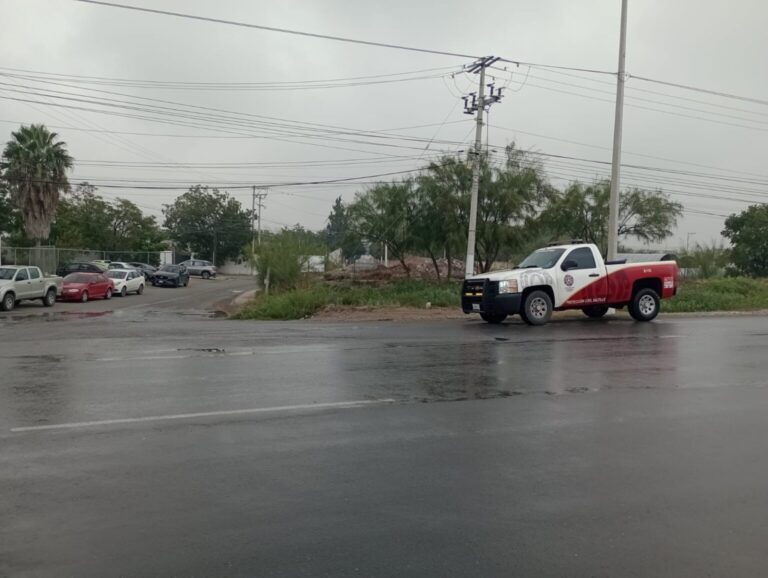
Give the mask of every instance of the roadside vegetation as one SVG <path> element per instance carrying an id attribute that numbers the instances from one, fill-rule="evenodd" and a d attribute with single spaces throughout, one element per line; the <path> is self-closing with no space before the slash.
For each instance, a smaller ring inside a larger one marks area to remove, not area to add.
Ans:
<path id="1" fill-rule="evenodd" d="M 768 309 L 768 280 L 742 277 L 717 278 L 687 281 L 682 284 L 677 296 L 672 299 L 663 301 L 662 312 L 700 312 L 750 310 Z"/>
<path id="2" fill-rule="evenodd" d="M 403 307 L 426 308 L 428 303 L 433 307 L 459 307 L 460 282 L 441 282 L 414 280 L 398 280 L 382 285 L 362 284 L 330 285 L 319 282 L 302 287 L 266 296 L 259 295 L 234 316 L 238 319 L 285 320 L 306 318 L 313 315 L 325 307 Z"/>
<path id="3" fill-rule="evenodd" d="M 385 284 L 376 285 L 366 284 L 328 285 L 319 281 L 306 286 L 268 295 L 259 295 L 236 314 L 233 318 L 260 320 L 292 320 L 310 317 L 327 308 L 359 308 L 410 307 L 424 309 L 429 302 L 431 308 L 460 308 L 459 282 L 442 282 L 419 280 L 398 280 Z M 768 279 L 756 279 L 744 277 L 724 277 L 683 281 L 677 297 L 664 301 L 662 313 L 689 313 L 723 311 L 745 311 L 768 310 Z"/>

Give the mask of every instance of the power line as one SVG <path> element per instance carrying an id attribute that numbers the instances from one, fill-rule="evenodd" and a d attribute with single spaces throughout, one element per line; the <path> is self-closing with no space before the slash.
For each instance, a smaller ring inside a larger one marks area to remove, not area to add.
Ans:
<path id="1" fill-rule="evenodd" d="M 418 168 L 401 171 L 396 171 L 353 177 L 308 181 L 281 182 L 275 183 L 267 183 L 259 185 L 272 188 L 325 184 L 335 184 L 339 183 L 360 181 L 360 179 L 369 179 L 408 174 L 425 170 L 424 168 Z M 190 187 L 151 186 L 104 185 L 96 183 L 90 183 L 98 187 L 118 189 L 175 190 L 186 190 Z M 25 182 L 44 184 L 62 184 L 62 182 L 34 179 Z M 252 185 L 221 187 L 231 189 L 251 189 Z M 379 184 L 378 180 L 373 182 Z"/>
<path id="2" fill-rule="evenodd" d="M 658 160 L 679 164 L 719 171 L 759 177 L 768 179 L 768 175 L 764 174 L 748 172 L 741 170 L 719 167 L 664 157 L 628 151 L 624 151 L 624 154 Z M 597 149 L 604 150 L 610 150 L 612 148 L 588 143 L 555 137 L 538 133 L 529 132 L 524 130 L 496 125 L 489 125 L 494 128 L 514 133 L 518 133 L 545 139 Z"/>
<path id="3" fill-rule="evenodd" d="M 586 68 L 552 65 L 507 59 L 502 57 L 500 61 L 514 64 L 518 66 L 527 66 L 545 69 L 567 70 L 598 74 L 615 76 L 617 73 L 613 71 Z"/>
<path id="4" fill-rule="evenodd" d="M 629 77 L 646 82 L 669 86 L 671 87 L 703 93 L 747 102 L 751 102 L 763 105 L 768 105 L 768 100 L 766 100 L 724 92 L 688 85 L 676 83 L 630 74 Z"/>
<path id="5" fill-rule="evenodd" d="M 732 119 L 763 124 L 768 124 L 768 122 L 708 110 L 704 109 L 675 104 L 657 100 L 644 98 L 635 96 L 628 97 L 635 101 L 661 105 L 688 111 L 699 112 Z M 725 109 L 761 116 L 768 116 L 768 114 L 749 110 L 712 103 L 695 99 L 691 99 L 643 89 L 633 88 L 637 91 L 663 96 Z M 583 85 L 559 81 L 539 76 L 531 75 L 532 78 L 564 86 L 586 90 L 603 94 L 612 95 L 610 91 L 589 87 Z M 532 86 L 541 87 L 538 85 L 530 85 Z"/>
<path id="6" fill-rule="evenodd" d="M 458 65 L 448 67 L 439 67 L 403 72 L 330 79 L 318 80 L 258 82 L 219 82 L 197 81 L 166 81 L 147 79 L 131 79 L 56 73 L 6 67 L 0 67 L 0 75 L 29 80 L 56 80 L 82 84 L 130 87 L 137 88 L 158 88 L 174 90 L 284 90 L 343 87 L 438 78 L 444 77 L 451 71 L 458 70 Z M 425 73 L 434 73 L 441 72 L 441 74 L 431 74 L 424 76 Z M 394 78 L 405 76 L 409 78 Z"/>
<path id="7" fill-rule="evenodd" d="M 728 126 L 763 132 L 768 132 L 768 128 L 763 128 L 730 122 L 667 110 L 644 105 L 627 103 L 625 106 L 642 110 L 650 111 L 682 118 L 686 118 Z M 668 107 L 747 122 L 768 125 L 768 121 L 740 117 L 723 113 L 697 108 L 684 106 L 646 98 L 632 96 L 628 99 L 639 102 L 646 102 Z M 562 94 L 566 94 L 601 102 L 613 104 L 613 100 L 561 89 L 534 83 L 528 81 L 527 86 Z M 581 89 L 608 95 L 613 93 L 602 90 L 571 83 L 566 83 L 540 77 L 535 78 L 563 86 Z M 743 109 L 737 109 L 751 114 L 764 115 L 760 113 Z M 656 92 L 674 98 L 674 96 Z"/>
<path id="8" fill-rule="evenodd" d="M 322 34 L 268 26 L 189 14 L 114 3 L 103 2 L 98 0 L 74 0 L 79 2 L 129 10 L 215 23 L 249 28 L 294 35 L 377 47 L 394 49 L 471 59 L 479 58 L 479 56 L 454 52 L 406 46 L 402 45 L 356 39 L 338 36 Z"/>
<path id="9" fill-rule="evenodd" d="M 286 134 L 303 137 L 316 138 L 361 144 L 374 144 L 325 135 L 356 136 L 387 140 L 401 140 L 425 143 L 426 139 L 405 135 L 391 134 L 380 131 L 370 131 L 277 118 L 199 106 L 176 102 L 122 94 L 93 89 L 89 90 L 174 105 L 174 107 L 151 105 L 118 99 L 102 98 L 97 99 L 91 95 L 13 84 L 14 88 L 5 89 L 13 92 L 40 97 L 48 97 L 61 100 L 79 102 L 101 106 L 197 121 L 198 122 L 209 122 L 213 121 L 239 129 L 245 123 L 252 128 L 269 131 L 270 136 Z M 69 105 L 64 107 L 123 116 L 127 115 L 112 112 Z M 169 122 L 155 117 L 139 117 L 133 113 L 131 117 L 160 122 Z M 178 107 L 223 113 L 213 115 L 191 110 L 178 109 Z M 35 102 L 6 96 L 5 99 Z M 442 144 L 456 144 L 451 141 L 436 141 Z M 382 143 L 375 143 L 380 146 L 401 146 Z M 288 132 L 292 130 L 309 131 L 304 133 Z M 405 147 L 420 150 L 418 147 Z M 8 85 L 0 81 L 0 85 Z"/>
<path id="10" fill-rule="evenodd" d="M 634 92 L 640 92 L 648 94 L 652 94 L 678 100 L 700 104 L 708 106 L 763 116 L 768 116 L 768 113 L 759 112 L 750 109 L 746 109 L 688 97 L 653 90 L 645 89 L 634 86 L 628 85 L 627 90 Z M 541 69 L 545 72 L 548 72 L 562 76 L 607 86 L 613 86 L 613 83 L 608 82 L 590 77 L 573 74 L 566 72 L 545 69 Z M 534 77 L 544 80 L 556 82 L 551 79 L 547 79 L 544 77 Z"/>
<path id="11" fill-rule="evenodd" d="M 385 48 L 456 57 L 476 60 L 482 56 L 449 51 L 414 47 L 396 44 L 355 39 L 344 37 L 269 26 L 195 15 L 121 4 L 105 2 L 98 0 L 74 0 L 76 1 L 91 4 L 155 14 L 236 26 L 301 36 Z M 585 68 L 554 65 L 501 58 L 500 60 L 517 65 L 521 65 L 564 70 L 569 70 L 609 75 L 615 75 L 615 72 L 603 70 Z"/>

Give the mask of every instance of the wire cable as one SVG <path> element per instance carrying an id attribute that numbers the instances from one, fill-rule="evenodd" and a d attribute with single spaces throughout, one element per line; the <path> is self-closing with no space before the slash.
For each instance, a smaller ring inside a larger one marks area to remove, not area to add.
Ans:
<path id="1" fill-rule="evenodd" d="M 454 52 L 406 46 L 402 45 L 356 39 L 344 37 L 269 26 L 222 19 L 169 11 L 105 2 L 98 0 L 76 0 L 74 1 L 114 8 L 118 8 L 135 11 L 222 24 L 294 35 L 377 47 L 403 50 L 415 52 L 474 59 L 480 58 L 481 56 Z"/>

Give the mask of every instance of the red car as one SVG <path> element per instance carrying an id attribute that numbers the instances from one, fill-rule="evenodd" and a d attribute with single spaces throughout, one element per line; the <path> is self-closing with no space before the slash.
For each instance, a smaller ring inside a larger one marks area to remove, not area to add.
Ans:
<path id="1" fill-rule="evenodd" d="M 111 299 L 113 292 L 113 285 L 111 280 L 103 274 L 95 273 L 73 273 L 63 278 L 63 287 L 61 296 L 61 300 L 86 302 L 90 299 L 97 298 Z"/>

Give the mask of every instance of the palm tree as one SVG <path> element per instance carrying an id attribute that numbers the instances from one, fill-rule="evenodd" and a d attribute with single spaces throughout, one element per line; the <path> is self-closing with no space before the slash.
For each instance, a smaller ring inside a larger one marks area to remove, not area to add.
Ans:
<path id="1" fill-rule="evenodd" d="M 17 131 L 12 133 L 12 139 L 7 142 L 0 164 L 5 181 L 9 184 L 12 196 L 22 214 L 26 235 L 40 244 L 41 240 L 47 239 L 50 233 L 50 225 L 55 216 L 59 200 L 60 192 L 69 188 L 65 172 L 73 167 L 73 159 L 68 154 L 65 141 L 57 141 L 58 135 L 49 131 L 43 124 L 23 126 Z"/>

